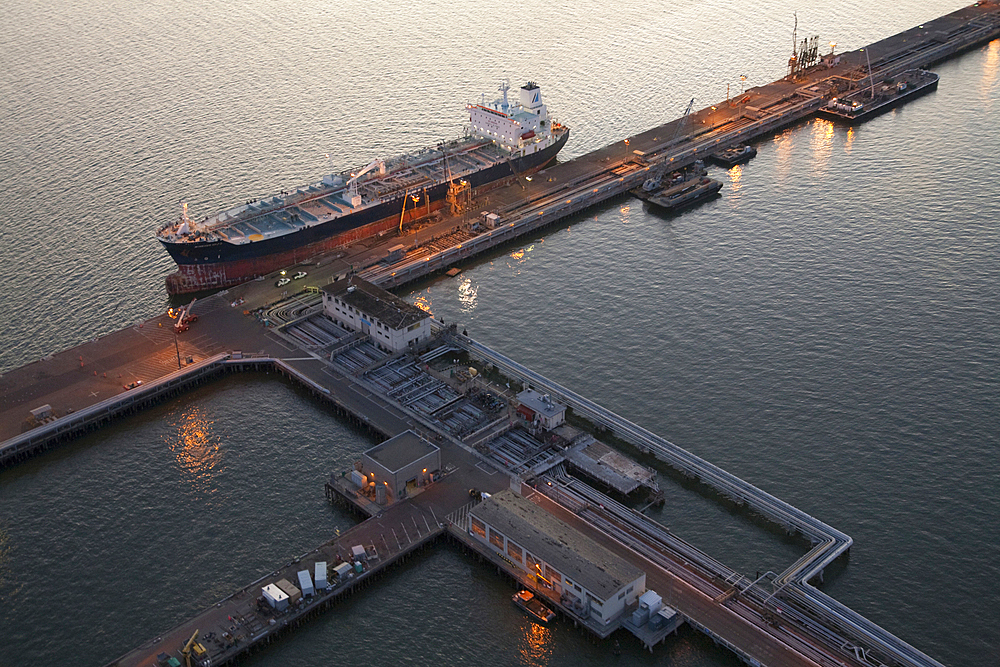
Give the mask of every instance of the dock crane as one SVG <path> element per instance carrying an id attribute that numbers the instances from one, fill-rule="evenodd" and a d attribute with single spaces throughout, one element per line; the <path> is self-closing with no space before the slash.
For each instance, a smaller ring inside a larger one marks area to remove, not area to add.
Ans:
<path id="1" fill-rule="evenodd" d="M 185 667 L 191 667 L 195 664 L 205 667 L 210 667 L 207 649 L 201 644 L 197 640 L 200 630 L 196 629 L 181 651 L 182 656 L 184 657 Z M 192 662 L 192 653 L 194 658 L 194 662 Z"/>
<path id="2" fill-rule="evenodd" d="M 691 113 L 695 99 L 693 97 L 689 102 L 682 116 L 679 121 L 671 142 L 675 142 L 684 128 Z"/>

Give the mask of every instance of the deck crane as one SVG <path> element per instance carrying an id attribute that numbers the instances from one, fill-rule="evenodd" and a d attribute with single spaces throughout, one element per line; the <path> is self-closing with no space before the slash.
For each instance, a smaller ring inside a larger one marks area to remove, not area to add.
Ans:
<path id="1" fill-rule="evenodd" d="M 185 662 L 185 667 L 192 667 L 193 664 L 197 664 L 203 667 L 209 667 L 211 662 L 209 658 L 207 649 L 201 644 L 197 640 L 200 630 L 196 629 L 181 651 L 183 657 Z"/>
<path id="2" fill-rule="evenodd" d="M 679 121 L 673 137 L 672 142 L 675 142 L 684 128 L 691 113 L 695 99 L 693 97 L 689 102 L 682 116 Z"/>
<path id="3" fill-rule="evenodd" d="M 384 175 L 386 171 L 385 162 L 380 158 L 376 158 L 350 179 L 347 183 L 347 187 L 346 192 L 349 203 L 356 208 L 361 205 L 361 198 L 357 189 L 357 182 L 360 177 L 378 167 L 380 174 Z"/>

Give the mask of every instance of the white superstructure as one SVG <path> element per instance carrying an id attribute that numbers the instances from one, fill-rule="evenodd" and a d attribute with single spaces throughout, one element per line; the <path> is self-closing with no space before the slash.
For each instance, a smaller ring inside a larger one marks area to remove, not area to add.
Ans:
<path id="1" fill-rule="evenodd" d="M 539 86 L 533 82 L 529 82 L 520 88 L 519 101 L 515 104 L 510 103 L 508 97 L 509 86 L 506 82 L 499 87 L 503 96 L 490 103 L 471 104 L 467 105 L 471 124 L 471 132 L 473 136 L 489 140 L 518 157 L 531 154 L 548 146 L 551 141 L 551 128 L 546 105 L 542 102 Z"/>

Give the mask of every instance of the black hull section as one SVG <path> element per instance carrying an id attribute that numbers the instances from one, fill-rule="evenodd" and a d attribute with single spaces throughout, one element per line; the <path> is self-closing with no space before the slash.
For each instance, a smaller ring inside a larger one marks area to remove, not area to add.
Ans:
<path id="1" fill-rule="evenodd" d="M 818 109 L 821 115 L 833 120 L 851 125 L 860 124 L 914 99 L 937 89 L 939 80 L 935 79 L 934 81 L 910 90 L 883 103 L 865 109 L 862 113 L 854 115 L 843 113 L 833 109 L 824 108 Z"/>
<path id="2" fill-rule="evenodd" d="M 233 263 L 247 263 L 272 255 L 282 255 L 303 247 L 326 242 L 337 237 L 344 237 L 344 242 L 348 243 L 361 239 L 351 231 L 391 218 L 399 219 L 405 194 L 401 192 L 396 198 L 351 214 L 334 219 L 327 223 L 313 226 L 281 236 L 241 245 L 230 244 L 224 241 L 181 243 L 160 242 L 182 270 L 187 265 L 203 266 Z M 503 162 L 463 177 L 474 189 L 513 175 L 538 170 L 553 160 L 568 140 L 569 130 L 565 130 L 562 136 L 551 146 L 537 153 L 507 162 Z M 448 182 L 441 182 L 426 191 L 432 206 L 444 199 L 448 188 Z"/>

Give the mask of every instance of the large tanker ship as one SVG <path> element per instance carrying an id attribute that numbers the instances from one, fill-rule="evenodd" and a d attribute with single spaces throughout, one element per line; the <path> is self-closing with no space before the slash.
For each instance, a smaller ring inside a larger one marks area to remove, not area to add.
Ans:
<path id="1" fill-rule="evenodd" d="M 494 101 L 467 105 L 470 123 L 466 136 L 414 153 L 386 160 L 377 159 L 358 171 L 326 175 L 320 182 L 232 208 L 197 222 L 188 217 L 186 203 L 179 220 L 161 227 L 156 235 L 179 267 L 165 281 L 171 295 L 234 285 L 307 259 L 319 253 L 363 239 L 427 216 L 444 206 L 446 198 L 454 202 L 465 201 L 510 177 L 537 171 L 552 161 L 568 139 L 569 129 L 550 119 L 537 84 L 530 82 L 520 88 L 517 103 L 508 101 L 508 85 L 501 85 L 502 97 Z"/>

